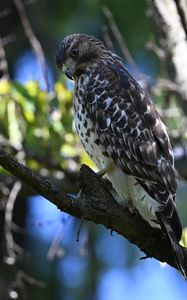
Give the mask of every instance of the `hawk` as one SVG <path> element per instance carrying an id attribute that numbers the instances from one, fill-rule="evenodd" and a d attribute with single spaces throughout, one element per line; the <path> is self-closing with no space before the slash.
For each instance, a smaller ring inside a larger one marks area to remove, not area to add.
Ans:
<path id="1" fill-rule="evenodd" d="M 110 50 L 99 40 L 92 36 L 81 34 L 73 34 L 68 36 L 60 43 L 56 56 L 56 64 L 69 78 L 75 81 L 74 90 L 74 116 L 75 126 L 79 137 L 85 149 L 100 171 L 111 182 L 116 194 L 116 198 L 122 205 L 126 201 L 138 210 L 141 216 L 153 227 L 159 228 L 165 232 L 169 239 L 179 269 L 185 276 L 184 258 L 179 243 L 182 231 L 181 224 L 175 205 L 175 197 L 177 186 L 173 154 L 166 128 L 152 102 L 138 83 L 129 73 L 125 67 L 121 58 Z"/>

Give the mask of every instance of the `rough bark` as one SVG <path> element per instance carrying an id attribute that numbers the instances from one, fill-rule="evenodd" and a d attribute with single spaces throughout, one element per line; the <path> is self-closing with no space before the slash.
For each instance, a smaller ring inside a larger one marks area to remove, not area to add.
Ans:
<path id="1" fill-rule="evenodd" d="M 157 36 L 160 46 L 165 53 L 165 58 L 164 62 L 166 65 L 167 71 L 167 75 L 177 88 L 175 91 L 178 101 L 184 112 L 186 116 L 187 114 L 187 54 L 187 12 L 186 8 L 187 4 L 184 0 L 147 0 L 150 8 L 150 15 L 155 25 L 156 29 Z"/>
<path id="2" fill-rule="evenodd" d="M 81 198 L 76 196 L 65 194 L 60 191 L 52 184 L 41 176 L 37 175 L 31 170 L 19 162 L 4 151 L 0 151 L 0 165 L 5 169 L 14 175 L 38 193 L 42 195 L 62 211 L 66 212 L 75 217 L 91 221 L 97 224 L 103 224 L 105 227 L 117 232 L 127 238 L 130 242 L 135 244 L 143 251 L 144 251 L 147 257 L 154 257 L 162 262 L 166 262 L 173 267 L 177 268 L 170 244 L 167 239 L 160 230 L 151 228 L 138 214 L 132 214 L 128 209 L 117 204 L 117 203 L 112 196 L 105 182 L 96 174 L 86 166 L 82 166 L 79 177 L 79 183 L 82 194 Z M 182 247 L 183 254 L 187 263 L 187 250 Z"/>

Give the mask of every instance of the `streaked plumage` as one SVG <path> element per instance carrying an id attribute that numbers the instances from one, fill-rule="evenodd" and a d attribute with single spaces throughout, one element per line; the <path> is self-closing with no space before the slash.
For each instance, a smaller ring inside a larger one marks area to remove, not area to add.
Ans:
<path id="1" fill-rule="evenodd" d="M 74 34 L 65 38 L 60 45 L 56 57 L 57 66 L 61 68 L 68 77 L 75 80 L 74 101 L 74 117 L 76 129 L 80 139 L 85 149 L 96 164 L 100 171 L 110 165 L 109 170 L 106 174 L 117 194 L 116 199 L 122 203 L 126 201 L 136 208 L 145 220 L 155 227 L 161 227 L 168 235 L 180 270 L 184 273 L 183 258 L 178 242 L 181 237 L 181 224 L 175 206 L 175 197 L 177 184 L 173 160 L 173 155 L 168 135 L 165 126 L 151 101 L 136 81 L 128 72 L 124 66 L 121 58 L 106 48 L 102 42 L 91 36 L 79 34 Z"/>

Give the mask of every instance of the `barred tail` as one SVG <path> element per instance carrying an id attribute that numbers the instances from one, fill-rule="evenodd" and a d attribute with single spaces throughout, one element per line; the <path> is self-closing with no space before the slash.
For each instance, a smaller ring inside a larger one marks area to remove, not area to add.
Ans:
<path id="1" fill-rule="evenodd" d="M 168 217 L 161 214 L 157 212 L 156 215 L 159 220 L 162 227 L 170 241 L 172 248 L 173 253 L 175 257 L 176 263 L 180 272 L 181 272 L 185 279 L 187 278 L 187 274 L 185 270 L 184 257 L 181 246 L 180 247 L 179 240 L 179 236 L 177 237 L 174 230 L 171 225 L 173 223 L 169 222 L 171 221 Z"/>

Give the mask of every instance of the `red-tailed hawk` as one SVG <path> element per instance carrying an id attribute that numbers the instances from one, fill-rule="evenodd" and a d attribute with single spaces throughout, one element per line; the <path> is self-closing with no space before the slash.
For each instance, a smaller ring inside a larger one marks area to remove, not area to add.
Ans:
<path id="1" fill-rule="evenodd" d="M 67 77 L 75 81 L 74 92 L 74 117 L 76 129 L 80 139 L 86 151 L 96 164 L 99 170 L 104 173 L 111 183 L 116 193 L 115 198 L 123 204 L 126 200 L 137 209 L 143 218 L 153 227 L 158 227 L 165 231 L 170 241 L 179 270 L 185 275 L 183 257 L 178 241 L 180 240 L 182 231 L 180 220 L 177 213 L 175 203 L 175 197 L 177 186 L 172 150 L 166 128 L 153 104 L 141 87 L 125 68 L 121 58 L 105 47 L 101 41 L 92 36 L 81 34 L 72 34 L 64 39 L 60 45 L 56 57 L 56 62 L 58 67 L 63 70 Z"/>

